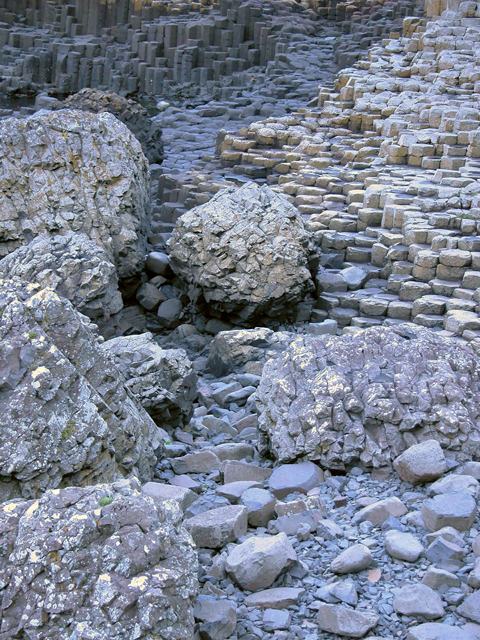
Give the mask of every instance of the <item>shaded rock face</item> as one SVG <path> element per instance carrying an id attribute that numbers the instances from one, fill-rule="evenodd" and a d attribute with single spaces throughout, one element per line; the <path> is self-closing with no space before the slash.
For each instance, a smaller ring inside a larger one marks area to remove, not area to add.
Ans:
<path id="1" fill-rule="evenodd" d="M 93 331 L 95 327 L 66 300 L 57 296 L 53 291 L 18 281 L 0 280 L 0 442 L 0 502 L 18 496 L 28 499 L 39 496 L 46 490 L 69 485 L 85 485 L 109 481 L 136 470 L 143 481 L 151 479 L 165 432 L 157 427 L 145 411 L 127 392 L 124 379 L 113 363 L 101 350 Z"/>
<path id="2" fill-rule="evenodd" d="M 305 456 L 318 462 L 325 468 L 340 469 L 360 461 L 371 468 L 388 465 L 408 447 L 422 441 L 435 439 L 459 461 L 480 457 L 480 432 L 478 426 L 480 406 L 479 364 L 471 348 L 440 337 L 427 330 L 405 325 L 393 328 L 373 328 L 337 337 L 299 338 L 278 358 L 267 363 L 257 393 L 257 407 L 264 451 L 269 447 L 277 460 L 286 461 Z"/>
<path id="3" fill-rule="evenodd" d="M 162 129 L 158 122 L 153 121 L 145 108 L 133 100 L 122 97 L 111 91 L 101 91 L 97 89 L 86 88 L 71 96 L 57 106 L 57 108 L 77 109 L 94 113 L 102 113 L 107 112 L 112 114 L 126 126 L 141 144 L 143 152 L 150 163 L 162 163 L 164 155 L 164 147 L 162 139 Z"/>
<path id="4" fill-rule="evenodd" d="M 0 618 L 2 622 L 2 637 L 6 640 L 21 637 L 52 638 L 90 638 L 94 640 L 113 638 L 120 640 L 159 638 L 166 640 L 191 639 L 194 630 L 193 603 L 198 590 L 197 578 L 198 564 L 192 539 L 180 524 L 181 512 L 172 503 L 167 506 L 155 503 L 152 499 L 141 494 L 138 482 L 133 479 L 85 488 L 70 488 L 48 491 L 37 501 L 11 501 L 0 507 L 0 544 L 3 551 L 0 557 Z"/>
<path id="5" fill-rule="evenodd" d="M 314 288 L 308 266 L 309 252 L 309 236 L 295 208 L 284 198 L 266 186 L 260 187 L 252 182 L 238 189 L 230 188 L 220 192 L 204 205 L 194 208 L 179 219 L 170 242 L 170 264 L 174 272 L 201 294 L 212 311 L 227 314 L 238 324 L 248 324 L 260 316 L 279 317 L 286 315 Z"/>
<path id="6" fill-rule="evenodd" d="M 183 349 L 161 349 L 154 340 L 151 333 L 115 338 L 107 341 L 100 346 L 101 350 L 110 357 L 127 380 L 125 386 L 142 405 L 159 426 L 166 428 L 181 427 L 188 423 L 193 414 L 193 404 L 197 391 L 196 387 L 197 377 L 192 364 Z"/>
<path id="7" fill-rule="evenodd" d="M 82 232 L 106 251 L 116 268 L 120 280 L 134 276 L 141 270 L 145 253 L 149 194 L 148 164 L 138 142 L 125 126 L 109 113 L 91 114 L 79 111 L 64 110 L 57 112 L 40 112 L 23 120 L 9 118 L 0 122 L 0 255 L 4 256 L 40 235 L 63 235 L 68 231 Z"/>
<path id="8" fill-rule="evenodd" d="M 104 249 L 93 242 L 83 233 L 68 232 L 64 235 L 51 237 L 47 236 L 39 236 L 27 245 L 19 248 L 0 260 L 0 278 L 17 278 L 30 282 L 38 283 L 43 288 L 51 288 L 59 295 L 69 300 L 78 311 L 94 321 L 106 321 L 123 308 L 122 298 L 118 288 L 118 280 L 115 268 Z"/>

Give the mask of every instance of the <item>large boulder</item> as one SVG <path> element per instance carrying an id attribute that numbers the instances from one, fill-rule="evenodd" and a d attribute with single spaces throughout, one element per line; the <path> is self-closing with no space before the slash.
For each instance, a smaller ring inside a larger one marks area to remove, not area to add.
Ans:
<path id="1" fill-rule="evenodd" d="M 54 290 L 61 296 L 68 299 L 76 309 L 96 322 L 109 320 L 111 316 L 119 312 L 123 307 L 122 297 L 118 288 L 118 280 L 115 267 L 104 249 L 88 238 L 85 234 L 68 231 L 65 235 L 53 236 L 40 236 L 34 239 L 27 245 L 20 247 L 0 260 L 0 278 L 17 278 L 30 282 L 34 282 Z"/>
<path id="2" fill-rule="evenodd" d="M 314 288 L 308 263 L 310 238 L 296 209 L 283 197 L 266 186 L 260 187 L 251 181 L 239 189 L 230 188 L 217 193 L 210 201 L 189 211 L 178 220 L 170 244 L 170 267 L 196 291 L 195 295 L 202 296 L 212 311 L 229 314 L 236 323 L 246 324 L 261 316 L 278 317 L 286 314 Z"/>
<path id="3" fill-rule="evenodd" d="M 143 152 L 150 163 L 162 163 L 164 155 L 164 147 L 162 137 L 162 130 L 160 124 L 150 118 L 146 109 L 136 101 L 120 96 L 113 92 L 89 88 L 85 88 L 79 92 L 70 96 L 64 101 L 58 104 L 55 108 L 77 109 L 94 113 L 102 113 L 107 112 L 112 114 L 119 120 L 126 125 L 141 144 Z"/>
<path id="4" fill-rule="evenodd" d="M 18 281 L 0 279 L 0 502 L 18 496 L 28 499 L 41 495 L 44 491 L 67 485 L 84 485 L 110 481 L 136 470 L 143 481 L 150 480 L 167 433 L 157 426 L 125 388 L 125 380 L 113 363 L 100 349 L 93 325 L 73 308 L 71 304 L 51 290 Z"/>
<path id="5" fill-rule="evenodd" d="M 480 365 L 471 347 L 439 336 L 431 331 L 405 324 L 390 328 L 376 327 L 336 337 L 298 338 L 280 357 L 266 363 L 256 399 L 263 449 L 269 448 L 278 461 L 290 461 L 303 456 L 318 461 L 323 468 L 340 469 L 360 461 L 371 468 L 388 465 L 409 446 L 428 440 L 437 440 L 447 453 L 461 462 L 480 458 L 480 433 L 478 422 L 480 411 Z"/>
<path id="6" fill-rule="evenodd" d="M 127 379 L 126 386 L 148 412 L 155 422 L 164 428 L 182 426 L 188 423 L 193 414 L 193 402 L 197 393 L 197 376 L 184 350 L 180 349 L 161 349 L 155 341 L 151 333 L 114 338 L 103 343 L 99 348 L 112 359 L 117 367 Z"/>
<path id="7" fill-rule="evenodd" d="M 139 143 L 124 125 L 109 113 L 92 114 L 79 111 L 63 110 L 58 112 L 41 111 L 25 119 L 10 118 L 0 121 L 0 256 L 4 256 L 40 235 L 62 235 L 71 230 L 84 233 L 107 252 L 121 279 L 129 278 L 141 272 L 145 255 L 149 194 L 148 164 Z"/>
<path id="8" fill-rule="evenodd" d="M 139 483 L 134 479 L 84 488 L 73 487 L 48 491 L 37 501 L 11 501 L 0 507 L 0 615 L 3 639 L 26 638 L 88 638 L 95 640 L 110 638 L 121 640 L 160 638 L 164 640 L 191 640 L 194 632 L 193 604 L 198 590 L 197 576 L 198 564 L 192 539 L 180 524 L 181 511 L 171 503 L 165 506 L 140 493 Z"/>

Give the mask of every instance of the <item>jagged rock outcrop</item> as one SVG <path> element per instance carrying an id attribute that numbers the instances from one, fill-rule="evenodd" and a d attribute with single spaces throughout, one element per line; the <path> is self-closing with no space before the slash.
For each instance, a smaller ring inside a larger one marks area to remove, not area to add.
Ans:
<path id="1" fill-rule="evenodd" d="M 183 349 L 163 349 L 154 341 L 151 332 L 145 334 L 114 338 L 103 343 L 100 348 L 104 353 L 110 357 L 126 379 L 126 386 L 157 423 L 164 428 L 182 426 L 188 423 L 193 413 L 193 404 L 197 391 L 196 387 L 197 377 L 192 364 Z"/>
<path id="2" fill-rule="evenodd" d="M 260 316 L 278 317 L 287 314 L 313 287 L 308 261 L 310 237 L 295 209 L 286 199 L 265 186 L 260 187 L 251 181 L 239 189 L 232 188 L 221 191 L 206 204 L 192 209 L 178 220 L 170 244 L 170 265 L 174 272 L 198 291 L 213 311 L 229 314 L 236 323 L 248 323 Z"/>
<path id="3" fill-rule="evenodd" d="M 134 277 L 142 268 L 145 253 L 149 196 L 148 165 L 139 143 L 123 124 L 109 113 L 94 114 L 70 110 L 63 110 L 58 112 L 41 111 L 24 120 L 9 118 L 0 122 L 0 256 L 4 256 L 40 235 L 62 235 L 71 230 L 83 233 L 105 250 L 116 267 L 119 279 Z"/>
<path id="4" fill-rule="evenodd" d="M 109 481 L 136 470 L 143 481 L 150 480 L 166 433 L 157 427 L 145 411 L 127 392 L 123 376 L 100 348 L 92 324 L 74 309 L 69 302 L 51 290 L 19 281 L 0 280 L 0 450 L 0 502 L 19 496 L 28 499 L 39 496 L 46 490 L 69 485 L 85 485 Z"/>
<path id="5" fill-rule="evenodd" d="M 0 507 L 0 618 L 2 622 L 2 637 L 6 640 L 22 637 L 102 640 L 107 637 L 122 640 L 160 638 L 164 640 L 191 640 L 194 630 L 193 603 L 198 590 L 198 563 L 192 539 L 180 523 L 182 513 L 174 502 L 160 504 L 142 494 L 137 479 L 132 479 L 85 488 L 70 487 L 46 492 L 38 501 L 11 501 Z"/>
<path id="6" fill-rule="evenodd" d="M 144 153 L 150 163 L 159 163 L 163 162 L 164 148 L 162 137 L 162 129 L 159 123 L 152 120 L 143 106 L 133 100 L 120 96 L 114 92 L 88 88 L 86 88 L 75 94 L 70 96 L 63 102 L 58 104 L 55 108 L 77 109 L 94 113 L 110 113 L 127 126 L 140 143 Z"/>
<path id="7" fill-rule="evenodd" d="M 274 456 L 282 461 L 305 457 L 316 460 L 325 468 L 341 469 L 360 461 L 370 467 L 388 465 L 409 446 L 435 438 L 448 452 L 448 456 L 462 461 L 480 458 L 480 369 L 478 360 L 472 348 L 441 337 L 428 330 L 405 324 L 390 328 L 372 328 L 336 337 L 299 338 L 278 358 L 267 363 L 257 393 L 257 407 L 264 449 L 269 446 Z"/>
<path id="8" fill-rule="evenodd" d="M 27 245 L 20 247 L 0 260 L 0 278 L 18 278 L 28 282 L 37 283 L 43 288 L 51 288 L 59 295 L 69 300 L 77 310 L 94 321 L 102 320 L 107 321 L 111 315 L 118 313 L 123 307 L 122 297 L 118 289 L 118 280 L 115 268 L 104 249 L 91 240 L 83 233 L 68 232 L 64 235 L 51 237 L 47 236 L 39 236 Z"/>

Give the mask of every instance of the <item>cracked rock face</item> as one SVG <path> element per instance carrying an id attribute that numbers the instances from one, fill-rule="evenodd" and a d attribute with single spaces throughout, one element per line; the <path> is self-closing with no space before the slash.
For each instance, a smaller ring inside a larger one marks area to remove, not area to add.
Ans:
<path id="1" fill-rule="evenodd" d="M 149 332 L 145 334 L 115 338 L 107 341 L 101 345 L 101 350 L 113 359 L 114 363 L 127 379 L 126 387 L 147 411 L 159 426 L 173 428 L 186 425 L 193 414 L 193 404 L 197 391 L 196 387 L 197 377 L 192 364 L 183 349 L 161 349 Z"/>
<path id="2" fill-rule="evenodd" d="M 0 544 L 3 550 L 0 560 L 0 618 L 2 622 L 2 638 L 88 638 L 95 640 L 114 638 L 121 640 L 160 638 L 164 640 L 188 640 L 194 632 L 193 603 L 198 590 L 197 578 L 198 564 L 193 540 L 180 524 L 181 512 L 174 502 L 159 504 L 141 493 L 139 482 L 133 479 L 85 488 L 72 487 L 49 491 L 36 501 L 12 501 L 0 506 Z"/>
<path id="3" fill-rule="evenodd" d="M 124 377 L 100 348 L 92 325 L 65 300 L 51 290 L 13 280 L 0 280 L 0 444 L 0 502 L 19 496 L 28 499 L 39 496 L 46 490 L 69 485 L 84 485 L 111 481 L 136 469 L 143 481 L 150 481 L 165 432 L 157 427 L 145 411 L 126 390 Z"/>
<path id="4" fill-rule="evenodd" d="M 112 114 L 127 126 L 140 143 L 144 153 L 150 163 L 161 163 L 163 159 L 163 153 L 164 147 L 162 139 L 162 130 L 158 122 L 153 121 L 144 107 L 133 100 L 122 97 L 111 91 L 101 91 L 97 89 L 86 88 L 69 97 L 56 108 L 77 109 L 94 113 L 100 113 L 107 112 Z"/>
<path id="5" fill-rule="evenodd" d="M 408 325 L 400 325 L 393 328 L 373 328 L 336 337 L 298 338 L 279 358 L 267 362 L 257 393 L 257 406 L 264 450 L 268 448 L 279 461 L 288 461 L 303 457 L 318 461 L 324 468 L 341 469 L 360 461 L 371 468 L 388 465 L 409 446 L 431 439 L 437 440 L 450 456 L 460 461 L 478 459 L 480 455 L 480 431 L 478 425 L 480 410 L 479 362 L 471 348 L 440 337 L 433 332 Z"/>
<path id="6" fill-rule="evenodd" d="M 274 317 L 285 315 L 313 289 L 308 263 L 310 238 L 296 209 L 284 198 L 265 186 L 261 187 L 252 182 L 238 189 L 231 188 L 221 191 L 207 203 L 189 211 L 178 220 L 170 244 L 170 264 L 175 273 L 195 288 L 213 311 L 229 314 L 239 324 L 248 324 L 255 318 L 263 315 Z"/>
<path id="7" fill-rule="evenodd" d="M 0 122 L 0 255 L 4 256 L 40 235 L 63 235 L 68 231 L 83 232 L 106 252 L 117 269 L 118 277 L 122 279 L 136 275 L 142 268 L 146 245 L 147 212 L 149 199 L 148 165 L 139 143 L 123 124 L 109 113 L 92 114 L 73 110 L 64 110 L 57 112 L 40 112 L 23 120 L 9 118 Z"/>
<path id="8" fill-rule="evenodd" d="M 68 299 L 77 310 L 94 321 L 102 320 L 107 321 L 109 317 L 119 312 L 123 307 L 122 297 L 118 289 L 118 280 L 115 268 L 104 249 L 93 242 L 83 233 L 74 233 L 69 231 L 64 235 L 51 237 L 47 236 L 40 236 L 27 245 L 19 248 L 0 260 L 0 277 L 9 278 L 17 278 L 53 289 L 58 295 Z"/>

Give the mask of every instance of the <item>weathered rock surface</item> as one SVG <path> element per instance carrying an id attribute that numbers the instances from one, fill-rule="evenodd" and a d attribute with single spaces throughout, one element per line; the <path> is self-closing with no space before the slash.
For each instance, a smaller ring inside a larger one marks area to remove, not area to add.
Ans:
<path id="1" fill-rule="evenodd" d="M 183 215 L 177 223 L 170 244 L 170 264 L 174 272 L 198 290 L 212 310 L 229 314 L 238 323 L 248 323 L 261 316 L 275 317 L 285 315 L 314 288 L 308 266 L 309 252 L 309 236 L 295 208 L 284 198 L 279 196 L 269 188 L 251 182 L 238 189 L 232 188 L 219 192 L 206 204 L 195 208 Z"/>
<path id="2" fill-rule="evenodd" d="M 114 363 L 127 379 L 126 386 L 158 424 L 164 428 L 182 426 L 189 421 L 193 413 L 193 402 L 196 396 L 197 376 L 185 351 L 181 349 L 163 349 L 155 342 L 151 333 L 115 338 L 105 342 L 101 346 L 102 351 L 113 359 Z"/>
<path id="3" fill-rule="evenodd" d="M 162 129 L 158 122 L 150 118 L 146 109 L 141 105 L 133 100 L 120 96 L 112 91 L 101 91 L 97 89 L 86 88 L 75 94 L 70 96 L 63 102 L 59 104 L 56 108 L 76 109 L 93 113 L 110 113 L 127 126 L 140 143 L 144 154 L 149 162 L 159 164 L 163 161 L 164 153 L 164 147 L 162 139 Z"/>
<path id="4" fill-rule="evenodd" d="M 226 563 L 226 571 L 241 588 L 251 591 L 257 591 L 268 588 L 279 575 L 290 569 L 297 558 L 295 551 L 285 533 L 281 533 L 275 536 L 253 537 L 234 548 L 227 558 Z"/>
<path id="5" fill-rule="evenodd" d="M 11 501 L 0 507 L 0 541 L 3 551 L 0 557 L 0 617 L 2 621 L 2 637 L 7 640 L 23 636 L 66 638 L 114 638 L 128 640 L 134 636 L 140 640 L 157 636 L 169 640 L 188 640 L 194 635 L 193 603 L 198 591 L 197 575 L 198 563 L 192 540 L 180 523 L 181 513 L 178 508 L 166 508 L 141 494 L 138 482 L 134 479 L 84 488 L 73 487 L 49 491 L 36 501 Z"/>
<path id="6" fill-rule="evenodd" d="M 297 337 L 295 333 L 277 332 L 267 328 L 256 328 L 254 329 L 247 329 L 223 331 L 216 335 L 210 346 L 208 363 L 210 371 L 217 376 L 224 376 L 235 370 L 261 375 L 265 363 L 268 359 L 280 356 L 286 347 Z"/>
<path id="7" fill-rule="evenodd" d="M 435 440 L 429 440 L 412 446 L 394 460 L 394 465 L 395 469 L 403 481 L 408 482 L 414 485 L 433 481 L 442 476 L 448 468 L 444 453 L 439 443 Z"/>
<path id="8" fill-rule="evenodd" d="M 331 563 L 330 568 L 333 573 L 340 574 L 354 573 L 362 571 L 368 568 L 372 562 L 372 556 L 370 550 L 364 544 L 355 544 L 338 555 Z"/>
<path id="9" fill-rule="evenodd" d="M 396 595 L 393 601 L 393 607 L 396 612 L 411 617 L 422 617 L 426 619 L 436 619 L 444 616 L 444 608 L 440 596 L 432 589 L 423 583 L 403 586 Z"/>
<path id="10" fill-rule="evenodd" d="M 346 637 L 355 638 L 360 638 L 366 635 L 366 633 L 377 626 L 378 622 L 378 617 L 372 612 L 368 612 L 356 611 L 340 605 L 333 606 L 326 604 L 319 608 L 317 616 L 317 620 L 320 630 Z"/>
<path id="11" fill-rule="evenodd" d="M 11 280 L 0 280 L 0 360 L 2 364 L 0 394 L 0 501 L 19 496 L 26 498 L 39 497 L 45 490 L 73 484 L 91 484 L 111 481 L 118 476 L 137 469 L 143 481 L 150 480 L 166 433 L 157 427 L 145 411 L 127 392 L 123 376 L 101 350 L 91 324 L 64 299 L 57 296 L 52 290 Z"/>
<path id="12" fill-rule="evenodd" d="M 439 494 L 423 502 L 421 513 L 423 522 L 428 530 L 434 532 L 445 527 L 452 527 L 459 531 L 466 531 L 471 527 L 475 519 L 477 512 L 477 507 L 475 499 L 468 493 Z"/>
<path id="13" fill-rule="evenodd" d="M 93 241 L 105 250 L 117 269 L 118 278 L 124 279 L 138 274 L 142 267 L 145 253 L 149 196 L 148 166 L 139 143 L 123 124 L 109 113 L 91 114 L 69 109 L 52 113 L 40 112 L 24 120 L 10 118 L 0 121 L 0 229 L 0 255 L 4 256 L 39 235 L 63 235 L 68 231 L 83 232 Z"/>
<path id="14" fill-rule="evenodd" d="M 282 499 L 292 493 L 297 492 L 306 494 L 312 489 L 319 486 L 324 479 L 323 472 L 319 467 L 312 462 L 303 462 L 292 465 L 281 465 L 275 468 L 269 479 L 269 488 L 276 498 Z"/>
<path id="15" fill-rule="evenodd" d="M 408 634 L 406 640 L 475 640 L 475 636 L 464 630 L 456 626 L 452 626 L 447 624 L 435 623 L 425 623 L 411 629 Z"/>
<path id="16" fill-rule="evenodd" d="M 479 457 L 480 432 L 477 425 L 477 416 L 480 411 L 479 362 L 471 348 L 439 337 L 435 333 L 411 326 L 401 325 L 390 328 L 373 328 L 337 337 L 299 338 L 278 358 L 266 364 L 257 393 L 257 407 L 264 452 L 268 447 L 278 460 L 285 462 L 304 455 L 326 468 L 341 469 L 359 460 L 366 465 L 375 467 L 389 464 L 409 446 L 434 438 L 453 456 L 460 461 Z"/>
<path id="17" fill-rule="evenodd" d="M 64 235 L 52 236 L 40 236 L 34 239 L 27 245 L 20 247 L 0 260 L 0 278 L 17 278 L 55 290 L 58 295 L 68 299 L 77 310 L 95 322 L 107 322 L 111 316 L 119 312 L 123 307 L 122 297 L 118 289 L 118 280 L 115 267 L 105 250 L 82 233 L 67 231 Z"/>
<path id="18" fill-rule="evenodd" d="M 231 505 L 203 512 L 185 521 L 185 525 L 187 529 L 191 534 L 197 546 L 197 547 L 210 548 L 214 549 L 223 547 L 229 542 L 234 542 L 238 538 L 247 533 L 248 513 L 246 507 L 241 505 Z"/>
<path id="19" fill-rule="evenodd" d="M 385 540 L 385 548 L 389 555 L 398 559 L 409 562 L 416 562 L 424 550 L 420 541 L 411 534 L 399 531 L 391 530 L 386 533 Z"/>
<path id="20" fill-rule="evenodd" d="M 195 604 L 194 611 L 195 618 L 201 622 L 200 629 L 200 637 L 204 640 L 223 640 L 229 638 L 235 629 L 237 619 L 235 603 L 227 600 L 219 600 L 211 596 L 205 595 L 200 595 Z"/>

